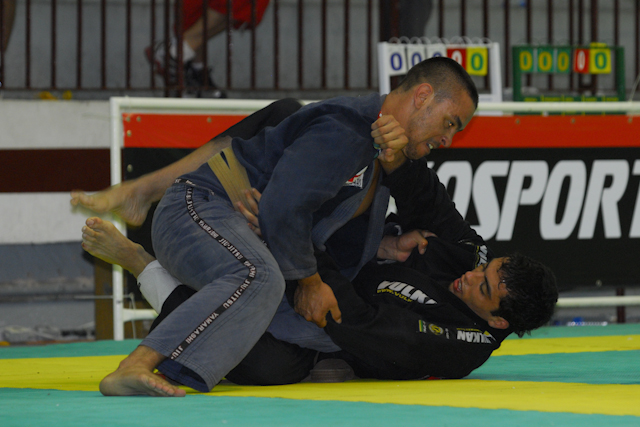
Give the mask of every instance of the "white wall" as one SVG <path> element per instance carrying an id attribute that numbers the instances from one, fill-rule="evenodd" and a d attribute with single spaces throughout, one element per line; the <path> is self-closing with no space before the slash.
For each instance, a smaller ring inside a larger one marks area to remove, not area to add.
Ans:
<path id="1" fill-rule="evenodd" d="M 3 150 L 93 148 L 109 149 L 109 105 L 107 101 L 38 101 L 0 100 L 0 156 Z M 71 209 L 69 193 L 0 193 L 0 244 L 50 243 L 82 240 L 80 230 L 89 213 Z M 66 167 L 73 168 L 73 163 Z"/>

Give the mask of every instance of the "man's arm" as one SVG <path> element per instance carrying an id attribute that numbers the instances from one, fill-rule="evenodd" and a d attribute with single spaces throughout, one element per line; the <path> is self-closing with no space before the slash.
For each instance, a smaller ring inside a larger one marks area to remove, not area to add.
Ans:
<path id="1" fill-rule="evenodd" d="M 398 212 L 395 218 L 404 231 L 418 229 L 431 231 L 441 239 L 454 243 L 464 240 L 480 245 L 484 244 L 484 240 L 471 227 L 458 212 L 445 187 L 439 180 L 435 172 L 428 168 L 424 159 L 405 162 L 396 172 L 385 178 L 382 184 L 390 188 L 391 195 L 395 200 Z"/>
<path id="2" fill-rule="evenodd" d="M 377 256 L 378 259 L 398 261 L 403 262 L 407 260 L 415 248 L 418 248 L 418 253 L 422 255 L 425 253 L 428 242 L 426 238 L 430 236 L 436 235 L 426 230 L 413 230 L 398 236 L 385 235 L 382 240 L 379 246 Z"/>
<path id="3" fill-rule="evenodd" d="M 331 289 L 322 279 L 319 273 L 315 273 L 313 276 L 298 280 L 298 286 L 295 293 L 294 300 L 294 307 L 296 312 L 305 318 L 305 320 L 313 322 L 320 327 L 324 327 L 327 325 L 326 314 L 330 312 L 335 322 L 340 323 L 342 315 L 337 302 L 336 298 Z"/>
<path id="4" fill-rule="evenodd" d="M 408 143 L 408 139 L 405 134 L 405 130 L 400 125 L 392 115 L 383 115 L 376 120 L 372 125 L 372 130 L 371 135 L 374 139 L 374 143 L 381 148 L 381 152 L 379 156 L 380 163 L 384 171 L 387 175 L 392 173 L 404 163 L 407 159 L 401 149 Z"/>

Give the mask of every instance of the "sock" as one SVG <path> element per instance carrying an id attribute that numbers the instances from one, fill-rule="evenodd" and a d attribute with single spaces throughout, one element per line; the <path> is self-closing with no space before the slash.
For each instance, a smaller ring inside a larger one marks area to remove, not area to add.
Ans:
<path id="1" fill-rule="evenodd" d="M 157 259 L 146 266 L 144 270 L 138 275 L 138 284 L 142 294 L 156 312 L 160 313 L 163 305 L 168 296 L 180 285 L 179 281 L 168 273 L 160 264 Z"/>
<path id="2" fill-rule="evenodd" d="M 194 59 L 196 55 L 196 53 L 189 45 L 186 41 L 183 41 L 183 62 L 186 63 Z M 177 58 L 177 39 L 173 36 L 170 43 L 170 49 L 169 47 L 171 57 Z"/>

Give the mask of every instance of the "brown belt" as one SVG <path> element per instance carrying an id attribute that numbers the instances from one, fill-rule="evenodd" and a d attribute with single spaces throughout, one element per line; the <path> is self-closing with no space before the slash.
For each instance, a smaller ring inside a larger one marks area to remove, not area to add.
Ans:
<path id="1" fill-rule="evenodd" d="M 235 209 L 237 202 L 242 202 L 246 207 L 246 199 L 244 194 L 244 190 L 250 190 L 251 188 L 246 170 L 238 161 L 231 147 L 227 147 L 219 153 L 208 160 L 208 164 L 221 183 L 232 203 Z"/>

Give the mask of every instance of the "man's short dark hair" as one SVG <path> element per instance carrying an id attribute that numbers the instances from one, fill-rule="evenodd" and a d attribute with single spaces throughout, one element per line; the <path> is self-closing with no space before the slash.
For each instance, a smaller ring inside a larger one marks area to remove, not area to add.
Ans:
<path id="1" fill-rule="evenodd" d="M 397 89 L 406 91 L 419 84 L 426 83 L 430 83 L 435 90 L 436 100 L 440 101 L 444 99 L 449 99 L 453 98 L 454 92 L 459 89 L 464 90 L 470 97 L 475 107 L 477 107 L 478 101 L 478 93 L 474 82 L 464 68 L 454 60 L 446 57 L 434 57 L 422 61 L 411 68 Z"/>
<path id="2" fill-rule="evenodd" d="M 548 323 L 552 317 L 558 297 L 558 292 L 555 275 L 549 268 L 539 262 L 521 254 L 515 253 L 506 257 L 499 270 L 500 277 L 505 283 L 508 293 L 501 301 L 498 310 L 494 311 L 492 315 L 502 317 L 509 322 L 510 329 L 521 337 L 525 334 Z"/>

